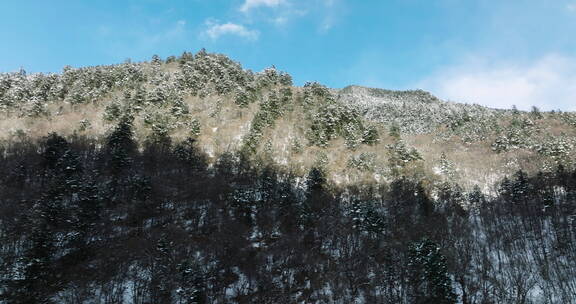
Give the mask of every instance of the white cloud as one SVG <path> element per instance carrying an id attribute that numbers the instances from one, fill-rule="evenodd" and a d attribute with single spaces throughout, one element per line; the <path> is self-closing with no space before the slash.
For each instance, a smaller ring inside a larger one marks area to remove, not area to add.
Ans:
<path id="1" fill-rule="evenodd" d="M 271 18 L 272 23 L 273 23 L 277 26 L 281 26 L 285 25 L 288 21 L 288 18 L 284 16 L 278 16 L 280 17 L 276 17 L 272 19 Z"/>
<path id="2" fill-rule="evenodd" d="M 571 12 L 576 12 L 576 3 L 569 3 L 566 5 L 566 9 Z"/>
<path id="3" fill-rule="evenodd" d="M 321 33 L 325 33 L 331 30 L 337 23 L 343 13 L 343 0 L 243 0 L 243 4 L 239 7 L 239 11 L 245 14 L 251 24 L 264 21 L 272 24 L 279 28 L 285 28 L 290 26 L 293 22 L 306 16 L 311 19 L 315 19 L 317 26 L 317 32 Z M 260 11 L 256 9 L 264 7 L 270 10 Z"/>
<path id="4" fill-rule="evenodd" d="M 240 6 L 240 11 L 246 13 L 253 9 L 260 7 L 277 7 L 279 6 L 287 3 L 286 0 L 245 0 L 245 1 L 241 7 Z"/>
<path id="5" fill-rule="evenodd" d="M 169 27 L 161 31 L 155 33 L 151 33 L 145 32 L 140 33 L 141 38 L 140 40 L 142 44 L 151 47 L 157 46 L 159 44 L 180 39 L 185 36 L 186 32 L 186 20 L 179 20 L 173 24 Z"/>
<path id="6" fill-rule="evenodd" d="M 322 21 L 318 29 L 321 33 L 326 32 L 327 32 L 333 28 L 335 22 L 333 17 L 331 16 L 326 16 Z"/>
<path id="7" fill-rule="evenodd" d="M 256 30 L 251 30 L 242 25 L 229 22 L 223 24 L 215 23 L 211 21 L 208 21 L 207 24 L 209 27 L 203 34 L 213 40 L 218 40 L 221 36 L 230 35 L 234 35 L 252 41 L 257 40 L 259 36 L 259 32 Z"/>
<path id="8" fill-rule="evenodd" d="M 185 20 L 181 20 L 166 22 L 162 20 L 146 20 L 149 22 L 133 26 L 128 31 L 125 27 L 106 25 L 99 26 L 96 30 L 97 35 L 93 36 L 102 48 L 102 51 L 109 56 L 118 60 L 124 59 L 129 54 L 141 58 L 146 57 L 157 52 L 162 45 L 173 45 L 185 40 L 189 33 L 187 29 L 187 25 Z"/>
<path id="9" fill-rule="evenodd" d="M 344 13 L 343 9 L 343 5 L 340 0 L 321 0 L 321 9 L 320 9 L 323 14 L 323 16 L 318 28 L 320 33 L 324 33 L 329 31 L 335 26 L 338 21 L 342 16 L 340 16 Z"/>
<path id="10" fill-rule="evenodd" d="M 441 69 L 437 72 L 421 82 L 418 86 L 430 91 L 441 98 L 460 102 L 475 103 L 496 108 L 511 108 L 514 104 L 520 109 L 529 109 L 533 105 L 545 110 L 561 109 L 567 111 L 576 110 L 576 58 L 568 57 L 555 54 L 550 54 L 527 64 L 518 64 L 502 62 L 492 62 L 476 57 L 459 64 Z"/>
<path id="11" fill-rule="evenodd" d="M 336 4 L 336 0 L 323 0 L 324 5 L 327 7 L 331 7 L 335 5 Z"/>

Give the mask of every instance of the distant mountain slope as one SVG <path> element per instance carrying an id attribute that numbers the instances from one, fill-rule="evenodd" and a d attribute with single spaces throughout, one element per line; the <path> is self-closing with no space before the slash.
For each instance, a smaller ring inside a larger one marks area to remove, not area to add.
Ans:
<path id="1" fill-rule="evenodd" d="M 254 73 L 224 55 L 201 52 L 143 62 L 79 68 L 66 67 L 60 74 L 0 73 L 0 303 L 395 303 L 574 303 L 576 292 L 576 113 L 504 110 L 443 101 L 424 91 L 393 91 L 352 86 L 338 91 L 314 82 L 295 87 L 289 74 L 270 68 Z"/>
<path id="2" fill-rule="evenodd" d="M 519 170 L 534 172 L 542 169 L 550 170 L 559 164 L 569 167 L 574 165 L 574 156 L 576 116 L 572 113 L 506 110 L 497 110 L 481 106 L 444 101 L 422 90 L 398 91 L 351 86 L 338 90 L 328 88 L 318 83 L 308 83 L 302 87 L 293 86 L 290 74 L 271 68 L 258 72 L 247 70 L 225 55 L 208 53 L 203 50 L 195 54 L 187 53 L 162 59 L 155 55 L 149 62 L 127 62 L 115 65 L 77 68 L 65 67 L 61 74 L 0 73 L 0 142 L 6 145 L 19 141 L 41 137 L 53 132 L 68 136 L 79 135 L 101 139 L 123 119 L 133 120 L 136 138 L 142 148 L 147 143 L 160 141 L 177 143 L 193 138 L 214 162 L 223 153 L 235 153 L 256 160 L 270 161 L 297 175 L 303 175 L 312 167 L 322 167 L 335 184 L 380 183 L 404 175 L 420 179 L 425 176 L 433 189 L 439 182 L 456 179 L 466 189 L 478 184 L 487 191 L 500 179 Z M 452 170 L 439 170 L 449 164 Z"/>
<path id="3" fill-rule="evenodd" d="M 478 124 L 492 123 L 506 115 L 509 111 L 492 109 L 482 106 L 442 101 L 428 92 L 420 90 L 397 91 L 356 86 L 349 86 L 338 91 L 338 99 L 347 104 L 359 108 L 362 114 L 368 119 L 388 124 L 398 125 L 402 131 L 409 133 L 428 133 L 436 131 L 440 127 L 456 123 L 461 120 Z"/>

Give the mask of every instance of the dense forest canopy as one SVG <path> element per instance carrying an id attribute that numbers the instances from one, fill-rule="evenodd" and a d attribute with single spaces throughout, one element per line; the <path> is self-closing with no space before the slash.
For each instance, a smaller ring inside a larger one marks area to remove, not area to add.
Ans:
<path id="1" fill-rule="evenodd" d="M 222 55 L 202 52 L 163 59 L 154 56 L 150 62 L 81 68 L 65 68 L 61 74 L 0 73 L 0 237 L 0 303 L 480 303 L 576 303 L 576 169 L 574 165 L 574 139 L 576 120 L 574 113 L 502 110 L 442 101 L 423 91 L 392 91 L 354 87 L 334 91 L 315 82 L 294 88 L 290 75 L 272 68 L 255 74 Z"/>

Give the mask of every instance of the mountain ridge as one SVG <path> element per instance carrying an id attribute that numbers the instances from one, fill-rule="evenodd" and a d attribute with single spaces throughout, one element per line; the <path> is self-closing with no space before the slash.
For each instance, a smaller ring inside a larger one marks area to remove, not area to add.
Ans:
<path id="1" fill-rule="evenodd" d="M 477 182 L 484 188 L 490 188 L 495 181 L 520 169 L 533 172 L 539 168 L 551 168 L 559 163 L 572 167 L 574 113 L 505 110 L 491 109 L 483 106 L 444 101 L 423 90 L 398 91 L 356 86 L 334 89 L 312 82 L 300 87 L 293 86 L 291 76 L 272 67 L 256 73 L 242 68 L 241 64 L 221 54 L 212 54 L 202 50 L 196 54 L 188 53 L 163 59 L 155 56 L 148 62 L 77 68 L 66 67 L 61 74 L 0 73 L 0 108 L 5 118 L 0 123 L 0 138 L 7 140 L 42 137 L 53 131 L 66 135 L 81 134 L 93 137 L 104 136 L 124 115 L 134 117 L 138 143 L 169 137 L 178 142 L 190 137 L 196 138 L 213 160 L 226 151 L 241 151 L 257 158 L 265 157 L 301 175 L 313 166 L 322 165 L 334 182 L 342 182 L 391 180 L 395 174 L 406 174 L 413 169 L 437 181 L 447 179 L 437 169 L 443 153 L 463 176 L 462 182 L 470 189 Z M 475 164 L 471 159 L 489 159 L 498 170 L 496 176 Z M 420 158 L 407 157 L 411 148 L 418 152 Z"/>
<path id="2" fill-rule="evenodd" d="M 352 87 L 339 91 L 314 82 L 294 87 L 290 74 L 271 68 L 253 73 L 226 56 L 202 51 L 164 59 L 155 56 L 148 62 L 66 69 L 60 74 L 0 73 L 0 303 L 170 303 L 181 304 L 316 303 L 320 304 L 369 303 L 411 304 L 418 303 L 573 303 L 576 289 L 576 165 L 576 114 L 567 112 L 499 111 L 479 106 L 444 102 L 423 91 L 397 91 Z"/>

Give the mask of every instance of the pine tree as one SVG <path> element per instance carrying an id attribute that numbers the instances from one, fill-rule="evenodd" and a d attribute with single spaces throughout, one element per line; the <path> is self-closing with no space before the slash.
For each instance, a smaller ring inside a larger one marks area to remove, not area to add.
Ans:
<path id="1" fill-rule="evenodd" d="M 307 188 L 309 193 L 317 191 L 322 191 L 324 188 L 326 184 L 326 178 L 324 172 L 320 169 L 316 167 L 313 167 L 309 172 L 307 176 L 306 182 Z"/>
<path id="2" fill-rule="evenodd" d="M 351 215 L 354 228 L 358 229 L 358 230 L 370 233 L 379 234 L 383 232 L 385 228 L 385 224 L 383 218 L 378 213 L 375 209 L 374 206 L 368 203 L 355 200 L 352 204 Z"/>
<path id="3" fill-rule="evenodd" d="M 164 234 L 157 242 L 155 255 L 152 264 L 151 293 L 151 299 L 153 303 L 166 304 L 173 303 L 172 298 L 172 291 L 173 287 L 172 280 L 173 275 L 171 267 L 172 263 L 173 263 L 171 254 L 172 252 L 172 243 L 167 240 Z"/>
<path id="4" fill-rule="evenodd" d="M 182 65 L 183 65 L 189 62 L 193 61 L 194 57 L 194 56 L 191 52 L 187 52 L 185 51 L 179 58 L 179 64 Z"/>
<path id="5" fill-rule="evenodd" d="M 55 133 L 51 133 L 46 139 L 44 145 L 44 150 L 42 154 L 44 161 L 45 166 L 50 169 L 56 168 L 58 161 L 64 154 L 69 148 L 68 142 L 62 137 Z"/>
<path id="6" fill-rule="evenodd" d="M 186 140 L 175 145 L 173 152 L 174 156 L 187 167 L 194 171 L 199 172 L 204 171 L 207 167 L 208 160 L 205 154 L 197 147 L 197 141 L 193 138 L 187 138 Z"/>
<path id="7" fill-rule="evenodd" d="M 502 180 L 498 188 L 498 192 L 499 196 L 508 201 L 512 199 L 513 193 L 513 184 L 507 176 Z"/>
<path id="8" fill-rule="evenodd" d="M 390 136 L 396 139 L 400 139 L 401 135 L 401 131 L 399 126 L 396 124 L 394 124 L 390 126 L 389 135 Z"/>
<path id="9" fill-rule="evenodd" d="M 454 165 L 451 161 L 447 159 L 446 155 L 443 151 L 440 158 L 439 166 L 440 164 L 440 172 L 446 176 L 449 177 L 453 177 L 453 176 L 455 172 Z"/>
<path id="10" fill-rule="evenodd" d="M 143 87 L 139 86 L 135 91 L 132 98 L 132 101 L 135 107 L 141 108 L 146 102 L 146 91 Z"/>
<path id="11" fill-rule="evenodd" d="M 172 55 L 170 57 L 169 55 L 166 59 L 166 63 L 168 64 L 176 61 L 176 57 Z"/>
<path id="12" fill-rule="evenodd" d="M 477 206 L 481 206 L 485 204 L 487 200 L 485 196 L 478 185 L 475 185 L 470 193 L 468 193 L 468 197 L 467 198 L 469 202 L 473 205 Z"/>
<path id="13" fill-rule="evenodd" d="M 535 119 L 542 119 L 543 117 L 543 116 L 539 108 L 535 106 L 533 106 L 531 110 L 531 116 Z"/>
<path id="14" fill-rule="evenodd" d="M 159 65 L 162 64 L 162 60 L 159 56 L 155 54 L 155 55 L 152 56 L 151 63 L 155 65 Z"/>
<path id="15" fill-rule="evenodd" d="M 185 261 L 178 265 L 178 271 L 177 275 L 179 282 L 180 287 L 176 288 L 176 292 L 180 299 L 181 303 L 188 304 L 203 304 L 207 303 L 204 291 L 204 286 L 202 273 L 197 269 L 199 268 L 189 261 Z"/>
<path id="16" fill-rule="evenodd" d="M 100 219 L 103 206 L 103 202 L 101 197 L 99 196 L 98 189 L 95 183 L 91 181 L 88 181 L 83 184 L 79 190 L 78 193 L 77 205 L 79 210 L 77 216 L 78 220 L 77 222 L 79 226 L 78 229 L 83 232 L 87 232 L 96 225 Z"/>
<path id="17" fill-rule="evenodd" d="M 511 198 L 514 203 L 518 203 L 525 202 L 530 198 L 531 194 L 531 187 L 527 179 L 527 175 L 522 170 L 518 170 L 515 175 L 515 180 L 512 184 L 511 193 L 512 197 Z"/>
<path id="18" fill-rule="evenodd" d="M 329 198 L 326 193 L 327 180 L 324 172 L 320 169 L 314 166 L 309 172 L 306 179 L 307 190 L 306 199 L 300 206 L 299 211 L 300 216 L 299 216 L 301 224 L 305 226 L 308 225 L 317 225 L 317 219 L 327 212 Z M 313 232 L 310 228 L 307 232 Z"/>
<path id="19" fill-rule="evenodd" d="M 457 303 L 457 295 L 454 293 L 451 280 L 448 274 L 446 258 L 441 254 L 440 249 L 435 243 L 426 238 L 411 245 L 409 249 L 409 262 L 412 303 L 419 304 L 450 304 Z"/>
<path id="20" fill-rule="evenodd" d="M 132 161 L 132 156 L 136 151 L 136 144 L 133 138 L 132 123 L 132 118 L 128 117 L 123 117 L 117 126 L 107 138 L 106 152 L 109 156 L 111 166 L 115 171 L 119 171 L 129 166 Z"/>
<path id="21" fill-rule="evenodd" d="M 21 260 L 23 265 L 23 269 L 21 277 L 8 283 L 6 295 L 7 303 L 37 304 L 48 304 L 53 303 L 50 298 L 51 294 L 56 286 L 56 282 L 52 268 L 52 258 L 55 252 L 54 243 L 51 237 L 52 233 L 47 224 L 41 219 L 36 219 L 31 235 L 29 237 L 30 246 L 25 252 Z"/>
<path id="22" fill-rule="evenodd" d="M 233 153 L 229 152 L 224 152 L 226 153 L 221 154 L 217 160 L 215 164 L 216 173 L 222 178 L 226 180 L 229 180 L 233 178 L 237 170 L 237 165 L 236 160 Z"/>
<path id="23" fill-rule="evenodd" d="M 372 126 L 371 126 L 367 128 L 366 129 L 363 134 L 362 138 L 362 142 L 365 144 L 372 145 L 376 144 L 379 140 L 379 135 L 377 130 L 376 127 Z"/>

